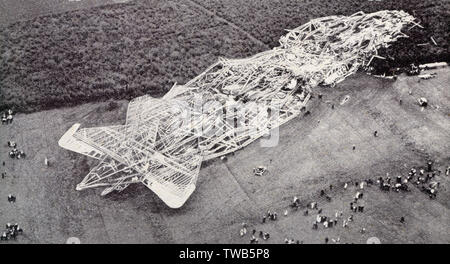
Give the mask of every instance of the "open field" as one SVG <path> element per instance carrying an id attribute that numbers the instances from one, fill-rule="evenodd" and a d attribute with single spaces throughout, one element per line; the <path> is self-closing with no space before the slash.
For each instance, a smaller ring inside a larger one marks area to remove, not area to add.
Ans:
<path id="1" fill-rule="evenodd" d="M 175 82 L 184 83 L 204 70 L 220 56 L 233 58 L 246 57 L 278 45 L 278 39 L 287 29 L 296 27 L 316 17 L 331 15 L 349 15 L 358 11 L 371 12 L 386 9 L 402 9 L 414 15 L 425 28 L 416 27 L 404 31 L 412 37 L 400 41 L 380 53 L 389 59 L 385 61 L 376 59 L 372 62 L 378 71 L 388 72 L 390 68 L 417 62 L 440 60 L 449 60 L 450 2 L 435 0 L 402 0 L 366 1 L 355 0 L 323 1 L 302 0 L 256 1 L 236 0 L 180 1 L 137 0 L 122 4 L 102 5 L 116 1 L 106 0 L 70 2 L 63 0 L 15 1 L 1 0 L 2 6 L 6 11 L 1 16 L 9 22 L 0 27 L 0 111 L 9 107 L 22 112 L 29 112 L 110 99 L 130 99 L 147 93 L 156 96 L 164 95 Z M 14 22 L 17 16 L 25 16 L 31 19 Z M 431 36 L 437 41 L 437 47 L 431 41 Z M 26 7 L 15 12 L 21 4 Z M 36 17 L 45 13 L 55 13 Z"/>
<path id="2" fill-rule="evenodd" d="M 88 158 L 62 149 L 57 144 L 58 139 L 76 121 L 87 127 L 103 124 L 119 124 L 125 121 L 126 101 L 119 101 L 117 109 L 107 110 L 107 103 L 89 104 L 34 113 L 17 115 L 12 125 L 0 126 L 0 161 L 6 161 L 7 178 L 1 179 L 0 198 L 0 223 L 17 222 L 24 228 L 24 235 L 18 237 L 17 243 L 64 243 L 68 237 L 79 237 L 83 243 L 248 243 L 249 235 L 243 238 L 239 237 L 241 222 L 247 222 L 250 228 L 270 232 L 269 243 L 282 243 L 286 237 L 310 243 L 323 243 L 325 237 L 341 239 L 341 243 L 365 243 L 368 237 L 376 236 L 384 243 L 450 243 L 449 231 L 450 203 L 449 177 L 442 174 L 436 178 L 442 183 L 436 200 L 432 200 L 412 185 L 409 193 L 381 192 L 376 186 L 366 187 L 364 197 L 365 213 L 354 213 L 355 220 L 346 230 L 341 226 L 315 231 L 310 228 L 316 216 L 314 211 L 303 217 L 303 209 L 296 212 L 290 210 L 287 217 L 281 215 L 296 194 L 304 205 L 313 200 L 317 200 L 324 214 L 333 215 L 335 210 L 342 210 L 347 218 L 350 214 L 349 203 L 356 191 L 355 186 L 343 191 L 343 183 L 352 180 L 375 179 L 388 173 L 393 177 L 407 174 L 410 168 L 424 166 L 428 159 L 435 160 L 435 168 L 444 171 L 450 164 L 450 95 L 449 91 L 450 69 L 437 70 L 437 78 L 418 82 L 416 77 L 401 77 L 395 82 L 360 74 L 350 77 L 335 87 L 320 87 L 318 91 L 324 94 L 323 99 L 313 98 L 307 107 L 311 114 L 299 117 L 280 127 L 280 144 L 271 148 L 261 148 L 258 141 L 228 157 L 227 161 L 215 160 L 204 165 L 200 173 L 196 191 L 182 208 L 177 210 L 168 209 L 149 189 L 139 185 L 129 187 L 122 192 L 103 197 L 99 196 L 101 190 L 95 189 L 78 192 L 74 188 L 93 164 Z M 7 140 L 15 140 L 28 155 L 25 160 L 10 160 L 6 145 Z M 280 219 L 260 225 L 262 215 L 269 209 L 277 211 Z M 318 197 L 319 190 L 328 188 L 331 183 L 336 187 L 329 194 L 333 200 L 329 203 Z M 261 177 L 252 176 L 253 166 L 268 166 L 269 173 Z M 415 101 L 420 96 L 428 98 L 429 106 L 422 111 Z M 10 205 L 5 197 L 10 193 L 17 195 L 17 202 Z M 44 157 L 49 157 L 51 167 L 44 167 Z M 345 104 L 339 104 L 346 95 L 350 98 Z M 406 224 L 398 223 L 401 216 L 405 216 Z M 373 137 L 373 130 L 378 130 L 379 136 Z M 362 227 L 366 228 L 366 234 L 358 232 Z"/>

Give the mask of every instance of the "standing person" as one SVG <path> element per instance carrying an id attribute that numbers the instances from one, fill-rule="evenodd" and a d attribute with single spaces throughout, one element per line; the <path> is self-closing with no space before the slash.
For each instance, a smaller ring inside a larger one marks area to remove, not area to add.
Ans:
<path id="1" fill-rule="evenodd" d="M 11 194 L 9 194 L 8 197 L 8 202 L 11 202 L 9 203 L 14 202 L 16 201 L 16 197 Z"/>
<path id="2" fill-rule="evenodd" d="M 318 225 L 317 222 L 314 222 L 313 225 L 313 229 L 316 230 L 318 229 Z"/>
<path id="3" fill-rule="evenodd" d="M 11 229 L 10 232 L 10 237 L 14 239 L 15 241 L 16 239 L 17 234 L 15 229 Z"/>
<path id="4" fill-rule="evenodd" d="M 3 124 L 7 124 L 7 117 L 5 113 L 3 111 L 2 116 L 2 121 L 1 119 L 2 123 Z"/>
<path id="5" fill-rule="evenodd" d="M 9 122 L 10 125 L 13 121 L 13 117 L 10 113 L 7 117 L 7 124 Z"/>

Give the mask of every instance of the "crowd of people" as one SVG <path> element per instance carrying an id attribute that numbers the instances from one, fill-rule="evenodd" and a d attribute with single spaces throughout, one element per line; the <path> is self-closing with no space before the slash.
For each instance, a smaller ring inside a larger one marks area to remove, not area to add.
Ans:
<path id="1" fill-rule="evenodd" d="M 6 110 L 8 111 L 2 113 L 2 125 L 11 124 L 13 121 L 13 111 L 10 109 Z"/>
<path id="2" fill-rule="evenodd" d="M 13 224 L 8 223 L 7 222 L 5 231 L 3 232 L 0 238 L 2 240 L 8 240 L 13 239 L 15 240 L 18 235 L 23 233 L 23 230 L 17 223 Z"/>
<path id="3" fill-rule="evenodd" d="M 436 180 L 436 176 L 442 173 L 438 170 L 433 170 L 433 163 L 429 160 L 424 167 L 419 169 L 412 168 L 406 177 L 401 175 L 391 178 L 387 172 L 386 177 L 380 177 L 376 180 L 369 178 L 364 180 L 344 182 L 341 189 L 345 192 L 350 186 L 354 186 L 355 193 L 349 202 L 349 211 L 346 215 L 342 210 L 335 210 L 333 215 L 325 214 L 319 206 L 317 201 L 313 201 L 303 205 L 304 210 L 302 215 L 307 216 L 312 215 L 311 211 L 314 211 L 316 216 L 312 224 L 312 230 L 335 228 L 342 225 L 343 228 L 348 228 L 350 223 L 354 222 L 355 216 L 357 214 L 365 212 L 364 192 L 366 187 L 374 186 L 378 186 L 382 191 L 407 192 L 411 191 L 409 184 L 414 184 L 420 190 L 429 195 L 432 199 L 436 198 L 440 182 Z M 331 191 L 334 190 L 334 185 L 329 185 L 328 190 L 324 189 L 319 190 L 318 194 L 318 198 L 331 203 Z M 257 231 L 253 229 L 250 241 L 253 244 L 259 242 L 259 239 L 267 240 L 271 236 L 263 231 L 259 231 L 259 237 L 256 236 Z M 277 213 L 270 210 L 263 215 L 261 223 L 265 224 L 267 220 L 276 221 L 278 217 Z M 292 210 L 296 211 L 302 207 L 302 203 L 298 197 L 294 196 L 292 201 L 289 205 Z M 304 242 L 290 238 L 285 238 L 284 242 L 287 244 L 300 244 Z M 331 238 L 325 237 L 325 243 L 333 242 L 334 243 L 340 243 L 341 239 L 339 237 L 335 238 Z M 240 233 L 242 237 L 246 235 L 247 231 L 247 224 L 244 223 Z M 405 216 L 401 216 L 399 219 L 400 224 L 406 224 Z M 359 227 L 359 231 L 362 235 L 367 231 L 365 227 Z M 450 175 L 450 166 L 445 171 L 445 175 Z M 289 215 L 286 209 L 284 216 Z M 373 135 L 377 136 L 377 133 Z"/>
<path id="4" fill-rule="evenodd" d="M 16 240 L 17 236 L 23 233 L 23 229 L 16 223 L 15 224 L 7 223 L 6 225 L 6 229 L 1 233 L 0 240 L 4 241 L 11 240 Z M 17 149 L 17 143 L 13 141 L 7 141 L 7 145 L 9 149 L 9 157 L 15 159 L 21 159 L 25 158 L 26 154 L 24 152 Z M 13 120 L 13 111 L 10 109 L 1 114 L 2 118 L 2 125 L 12 124 Z M 1 179 L 5 179 L 7 175 L 6 170 L 6 161 L 1 162 L 3 172 L 1 174 Z M 15 195 L 9 194 L 7 198 L 9 203 L 15 203 L 17 199 Z"/>
<path id="5" fill-rule="evenodd" d="M 8 147 L 12 148 L 11 149 L 9 153 L 10 158 L 12 158 L 21 159 L 26 157 L 26 155 L 23 151 L 19 151 L 17 148 L 17 143 L 13 141 L 8 141 Z"/>
<path id="6" fill-rule="evenodd" d="M 411 168 L 410 172 L 404 177 L 400 176 L 400 175 L 396 177 L 395 182 L 392 181 L 388 174 L 386 178 L 380 177 L 378 178 L 377 182 L 382 190 L 387 191 L 393 190 L 398 192 L 401 191 L 410 191 L 407 183 L 414 183 L 420 190 L 428 195 L 432 199 L 436 198 L 438 191 L 439 186 L 440 188 L 440 182 L 436 180 L 436 175 L 442 173 L 438 170 L 432 170 L 432 161 L 428 161 L 426 169 L 419 169 Z M 449 175 L 447 174 L 448 168 L 445 175 Z"/>

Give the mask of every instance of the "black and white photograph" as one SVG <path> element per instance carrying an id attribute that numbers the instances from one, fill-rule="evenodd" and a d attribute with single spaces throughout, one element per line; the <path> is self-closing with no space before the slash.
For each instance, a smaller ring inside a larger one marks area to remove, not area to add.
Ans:
<path id="1" fill-rule="evenodd" d="M 337 244 L 398 244 L 450 244 L 450 0 L 0 0 L 0 246 L 23 244 L 131 244 L 182 246 L 170 255 L 180 263 L 190 260 L 213 263 L 219 259 L 262 261 L 276 262 L 271 247 L 279 244 L 295 252 L 307 243 L 325 248 Z M 195 245 L 216 245 L 215 250 L 199 250 Z"/>

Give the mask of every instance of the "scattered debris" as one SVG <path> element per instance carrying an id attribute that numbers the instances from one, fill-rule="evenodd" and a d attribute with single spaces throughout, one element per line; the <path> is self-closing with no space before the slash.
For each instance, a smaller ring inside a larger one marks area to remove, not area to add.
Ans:
<path id="1" fill-rule="evenodd" d="M 419 68 L 423 70 L 432 69 L 440 68 L 449 66 L 447 62 L 433 62 L 435 63 L 431 63 L 423 64 L 419 65 Z"/>
<path id="2" fill-rule="evenodd" d="M 424 29 L 424 27 L 420 25 L 420 24 L 413 21 L 411 23 L 414 25 L 410 27 L 409 30 L 417 26 L 422 29 Z"/>
<path id="3" fill-rule="evenodd" d="M 437 74 L 436 73 L 432 73 L 430 74 L 424 74 L 418 75 L 418 78 L 425 80 L 433 78 L 435 78 Z"/>
<path id="4" fill-rule="evenodd" d="M 351 98 L 349 97 L 351 96 L 347 95 L 341 100 L 340 105 L 346 104 L 345 103 Z"/>
<path id="5" fill-rule="evenodd" d="M 439 46 L 438 45 L 432 36 L 430 38 L 435 46 Z"/>
<path id="6" fill-rule="evenodd" d="M 253 171 L 254 175 L 257 176 L 262 176 L 267 172 L 267 168 L 263 166 L 260 166 L 253 169 Z"/>

